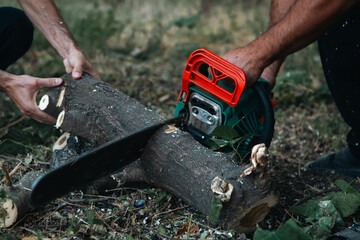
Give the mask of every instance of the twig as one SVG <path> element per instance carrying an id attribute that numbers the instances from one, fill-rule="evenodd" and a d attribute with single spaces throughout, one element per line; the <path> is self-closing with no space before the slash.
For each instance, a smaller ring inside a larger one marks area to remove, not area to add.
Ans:
<path id="1" fill-rule="evenodd" d="M 15 157 L 4 155 L 0 155 L 0 158 L 5 160 L 8 161 L 8 160 L 11 161 L 15 160 L 18 161 L 22 161 L 20 159 Z"/>
<path id="2" fill-rule="evenodd" d="M 15 121 L 11 123 L 10 123 L 7 125 L 1 128 L 0 127 L 0 131 L 2 131 L 6 130 L 11 127 L 17 124 L 22 121 L 27 117 L 23 116 L 21 117 Z"/>
<path id="3" fill-rule="evenodd" d="M 185 206 L 179 207 L 177 208 L 162 212 L 151 215 L 148 217 L 151 218 L 156 217 L 160 215 L 168 213 L 182 209 L 189 207 L 189 205 L 187 205 Z"/>
<path id="4" fill-rule="evenodd" d="M 0 166 L 4 174 L 5 181 L 7 186 L 9 186 L 11 189 L 12 185 L 11 180 L 8 172 L 3 163 L 2 161 L 0 164 Z"/>
<path id="5" fill-rule="evenodd" d="M 62 200 L 64 199 L 58 199 L 63 202 L 63 203 L 54 207 L 48 208 L 42 211 L 43 212 L 47 212 L 61 209 L 62 208 L 69 205 L 72 206 L 84 208 L 82 207 L 88 207 L 83 205 L 77 204 L 75 203 L 86 202 L 95 202 L 106 201 L 110 199 L 105 197 L 104 198 L 96 199 L 84 199 L 74 200 L 68 199 L 68 201 Z"/>
<path id="6" fill-rule="evenodd" d="M 12 176 L 19 170 L 22 163 L 21 161 L 16 167 L 15 165 L 15 168 L 8 174 L 10 178 Z M 0 181 L 2 182 L 6 181 L 6 177 L 5 177 Z"/>
<path id="7" fill-rule="evenodd" d="M 86 208 L 87 206 L 74 203 L 69 202 L 62 199 L 58 199 L 64 203 L 65 203 L 69 205 L 78 207 L 82 208 Z"/>
<path id="8" fill-rule="evenodd" d="M 28 228 L 22 227 L 18 227 L 21 229 L 29 232 L 35 235 L 36 235 L 36 232 L 35 231 Z"/>
<path id="9" fill-rule="evenodd" d="M 40 211 L 43 212 L 47 212 L 60 210 L 62 208 L 68 205 L 68 203 L 63 203 L 54 207 L 48 208 L 44 210 Z"/>
<path id="10" fill-rule="evenodd" d="M 107 223 L 105 219 L 103 219 L 103 221 L 104 225 L 105 225 L 111 230 L 114 232 L 118 233 L 121 237 L 124 237 L 122 234 L 113 228 Z M 95 213 L 97 217 L 97 218 L 101 219 L 101 217 L 96 211 Z"/>
<path id="11" fill-rule="evenodd" d="M 292 213 L 289 212 L 289 210 L 285 209 L 285 212 L 293 219 L 295 219 Z"/>

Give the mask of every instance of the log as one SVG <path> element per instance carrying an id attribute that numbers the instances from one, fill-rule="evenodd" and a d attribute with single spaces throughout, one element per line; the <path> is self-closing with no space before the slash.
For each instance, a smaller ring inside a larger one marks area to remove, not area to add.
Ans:
<path id="1" fill-rule="evenodd" d="M 20 220 L 31 210 L 27 203 L 29 197 L 31 192 L 31 186 L 34 181 L 41 176 L 45 172 L 39 171 L 33 171 L 35 172 L 30 172 L 26 174 L 13 186 L 9 186 L 3 189 L 5 193 L 5 198 L 1 199 L 0 206 L 0 227 L 9 227 Z"/>
<path id="2" fill-rule="evenodd" d="M 256 171 L 247 176 L 241 177 L 239 176 L 249 165 L 242 165 L 230 154 L 214 152 L 198 143 L 189 133 L 179 130 L 168 132 L 166 126 L 156 132 L 148 143 L 142 157 L 137 161 L 115 175 L 122 181 L 144 181 L 165 189 L 206 215 L 210 215 L 211 201 L 215 195 L 211 189 L 211 182 L 218 176 L 234 188 L 229 201 L 224 203 L 217 223 L 224 229 L 230 229 L 246 233 L 253 231 L 258 223 L 262 221 L 271 208 L 278 202 L 278 198 L 270 189 L 265 178 L 261 178 Z M 84 139 L 94 146 L 104 143 L 116 137 L 123 136 L 141 129 L 149 125 L 161 121 L 161 117 L 154 114 L 148 109 L 135 100 L 120 92 L 107 83 L 99 81 L 86 73 L 81 80 L 73 80 L 70 73 L 63 77 L 63 85 L 50 89 L 48 93 L 48 106 L 42 107 L 43 110 L 58 119 L 58 127 Z M 59 102 L 59 95 L 63 94 L 63 100 Z"/>

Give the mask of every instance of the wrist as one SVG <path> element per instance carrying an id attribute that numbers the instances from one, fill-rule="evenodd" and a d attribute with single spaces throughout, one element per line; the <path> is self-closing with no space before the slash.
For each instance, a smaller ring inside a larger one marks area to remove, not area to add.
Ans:
<path id="1" fill-rule="evenodd" d="M 273 52 L 271 48 L 268 43 L 265 42 L 260 38 L 250 43 L 247 47 L 249 51 L 249 61 L 252 61 L 255 65 L 261 69 L 264 69 L 272 63 L 274 58 Z"/>
<path id="2" fill-rule="evenodd" d="M 13 80 L 15 75 L 9 73 L 4 71 L 0 70 L 0 90 L 7 92 L 7 89 L 9 89 Z"/>
<path id="3" fill-rule="evenodd" d="M 63 60 L 66 59 L 72 54 L 80 52 L 80 53 L 82 52 L 76 44 L 71 44 L 65 48 L 63 52 L 64 53 L 59 53 L 59 54 L 62 58 Z"/>

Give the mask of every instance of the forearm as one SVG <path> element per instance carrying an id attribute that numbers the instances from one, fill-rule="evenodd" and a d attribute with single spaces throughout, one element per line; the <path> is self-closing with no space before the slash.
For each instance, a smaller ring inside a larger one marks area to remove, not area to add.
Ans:
<path id="1" fill-rule="evenodd" d="M 278 22 L 284 18 L 296 1 L 297 0 L 272 0 L 270 14 L 270 26 L 268 27 L 271 27 L 278 23 Z M 271 80 L 272 86 L 272 88 L 275 83 L 275 78 L 281 66 L 285 59 L 285 57 L 283 57 L 279 59 L 270 64 L 264 71 L 262 75 L 265 79 L 267 79 Z"/>
<path id="2" fill-rule="evenodd" d="M 12 76 L 13 78 L 13 75 L 2 70 L 0 70 L 0 90 L 6 92 L 7 92 L 7 90 L 9 86 L 9 81 L 10 83 Z"/>
<path id="3" fill-rule="evenodd" d="M 28 17 L 39 30 L 48 40 L 58 53 L 63 59 L 67 58 L 71 51 L 78 48 L 73 38 L 67 28 L 53 1 L 51 0 L 18 0 L 19 3 Z"/>
<path id="4" fill-rule="evenodd" d="M 289 9 L 287 13 L 265 33 L 248 46 L 254 49 L 262 49 L 258 57 L 264 68 L 275 61 L 285 57 L 290 54 L 306 46 L 314 41 L 319 37 L 337 20 L 357 1 L 355 0 L 297 0 Z"/>

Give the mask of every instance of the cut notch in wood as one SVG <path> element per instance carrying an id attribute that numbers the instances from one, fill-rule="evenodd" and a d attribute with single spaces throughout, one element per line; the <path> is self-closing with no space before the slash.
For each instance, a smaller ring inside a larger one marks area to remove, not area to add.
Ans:
<path id="1" fill-rule="evenodd" d="M 41 99 L 38 105 L 39 109 L 43 111 L 44 110 L 48 107 L 49 103 L 49 97 L 48 95 L 44 95 Z"/>
<path id="2" fill-rule="evenodd" d="M 53 151 L 58 150 L 64 149 L 67 145 L 67 140 L 70 136 L 70 133 L 66 132 L 64 134 L 60 136 L 54 144 L 53 147 Z"/>
<path id="3" fill-rule="evenodd" d="M 61 89 L 61 91 L 58 98 L 57 102 L 56 107 L 60 107 L 62 104 L 64 98 L 65 92 L 66 87 L 65 89 L 64 85 Z"/>
<path id="4" fill-rule="evenodd" d="M 65 110 L 63 110 L 58 116 L 56 124 L 55 128 L 56 126 L 57 130 L 62 124 L 64 119 L 65 114 Z"/>

